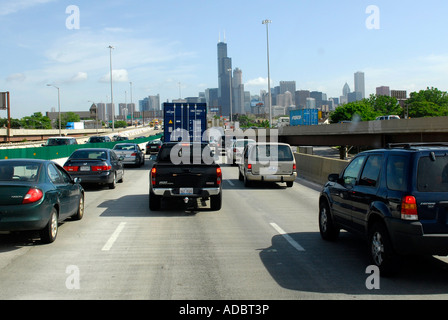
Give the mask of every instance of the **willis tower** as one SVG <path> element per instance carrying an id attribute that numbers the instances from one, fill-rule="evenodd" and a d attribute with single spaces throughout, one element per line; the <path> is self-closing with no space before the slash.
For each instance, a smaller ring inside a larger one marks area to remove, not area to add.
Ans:
<path id="1" fill-rule="evenodd" d="M 220 41 L 217 46 L 218 52 L 218 102 L 221 107 L 223 117 L 224 116 L 230 116 L 231 93 L 232 77 L 232 60 L 227 55 L 227 44 Z"/>

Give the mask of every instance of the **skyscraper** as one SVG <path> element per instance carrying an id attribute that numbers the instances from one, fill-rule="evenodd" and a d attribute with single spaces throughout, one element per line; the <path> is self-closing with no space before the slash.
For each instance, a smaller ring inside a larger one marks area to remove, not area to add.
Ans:
<path id="1" fill-rule="evenodd" d="M 233 71 L 233 90 L 232 88 L 233 96 L 233 113 L 244 114 L 245 114 L 244 105 L 244 85 L 242 79 L 242 73 L 241 69 L 237 68 Z"/>
<path id="2" fill-rule="evenodd" d="M 361 93 L 360 94 L 361 99 L 364 99 L 365 97 L 365 82 L 364 73 L 362 72 L 356 72 L 354 75 L 355 92 Z"/>
<path id="3" fill-rule="evenodd" d="M 224 42 L 219 42 L 217 46 L 218 54 L 218 102 L 221 107 L 223 117 L 224 116 L 230 116 L 231 93 L 232 77 L 232 60 L 227 55 L 227 44 Z"/>

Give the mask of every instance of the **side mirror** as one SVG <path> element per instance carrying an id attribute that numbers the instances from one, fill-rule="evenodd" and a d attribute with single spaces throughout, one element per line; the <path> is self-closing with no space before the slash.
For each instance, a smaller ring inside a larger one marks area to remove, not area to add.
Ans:
<path id="1" fill-rule="evenodd" d="M 337 182 L 339 179 L 339 174 L 330 174 L 328 177 L 328 181 L 333 182 Z"/>

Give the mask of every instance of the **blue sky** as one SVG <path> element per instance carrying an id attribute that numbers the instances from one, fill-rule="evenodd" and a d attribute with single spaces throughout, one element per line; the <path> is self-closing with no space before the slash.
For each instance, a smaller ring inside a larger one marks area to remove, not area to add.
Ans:
<path id="1" fill-rule="evenodd" d="M 318 90 L 327 93 L 328 97 L 340 97 L 345 81 L 354 90 L 353 75 L 357 70 L 365 72 L 366 94 L 374 93 L 377 86 L 385 85 L 410 92 L 433 86 L 448 91 L 448 28 L 445 21 L 448 10 L 448 2 L 444 0 L 411 1 L 355 0 L 276 0 L 229 0 L 225 1 L 207 0 L 144 0 L 93 0 L 0 0 L 0 37 L 2 41 L 0 53 L 0 91 L 11 91 L 12 117 L 19 118 L 39 111 L 43 113 L 58 105 L 56 89 L 45 86 L 49 82 L 60 87 L 62 110 L 87 110 L 91 101 L 106 102 L 110 99 L 109 70 L 109 45 L 113 45 L 114 101 L 118 103 L 130 100 L 130 87 L 129 82 L 133 82 L 133 102 L 150 95 L 160 94 L 162 101 L 179 97 L 179 82 L 183 97 L 196 96 L 207 88 L 217 87 L 217 45 L 219 37 L 223 40 L 225 35 L 233 67 L 242 69 L 245 88 L 255 94 L 267 87 L 266 44 L 266 28 L 260 21 L 269 18 L 271 79 L 273 87 L 283 80 L 296 80 L 297 89 Z M 69 30 L 66 26 L 66 8 L 71 5 L 78 6 L 80 14 L 80 29 Z M 365 10 L 371 4 L 379 9 L 379 29 L 367 29 L 366 20 L 371 16 Z"/>

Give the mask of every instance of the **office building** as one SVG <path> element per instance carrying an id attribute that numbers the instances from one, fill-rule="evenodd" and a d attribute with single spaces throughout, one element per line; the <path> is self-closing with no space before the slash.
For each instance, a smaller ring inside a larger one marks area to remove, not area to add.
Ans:
<path id="1" fill-rule="evenodd" d="M 386 86 L 381 86 L 376 88 L 376 95 L 390 96 L 391 95 L 390 92 L 390 87 Z"/>
<path id="2" fill-rule="evenodd" d="M 356 72 L 354 75 L 355 92 L 357 92 L 361 94 L 359 95 L 361 98 L 360 100 L 365 98 L 365 76 L 363 72 Z"/>
<path id="3" fill-rule="evenodd" d="M 224 42 L 219 42 L 217 46 L 218 56 L 218 101 L 223 116 L 230 116 L 231 95 L 232 75 L 232 60 L 227 55 L 227 44 Z"/>
<path id="4" fill-rule="evenodd" d="M 244 101 L 244 85 L 242 79 L 242 73 L 241 69 L 237 68 L 235 68 L 233 72 L 233 84 L 232 90 L 233 100 L 233 104 L 232 108 L 234 114 L 245 114 Z"/>
<path id="5" fill-rule="evenodd" d="M 295 94 L 294 94 L 296 91 L 296 82 L 294 81 L 280 81 L 280 90 L 279 94 L 285 94 L 288 90 L 292 95 L 292 99 L 293 103 L 291 104 L 295 104 Z"/>

